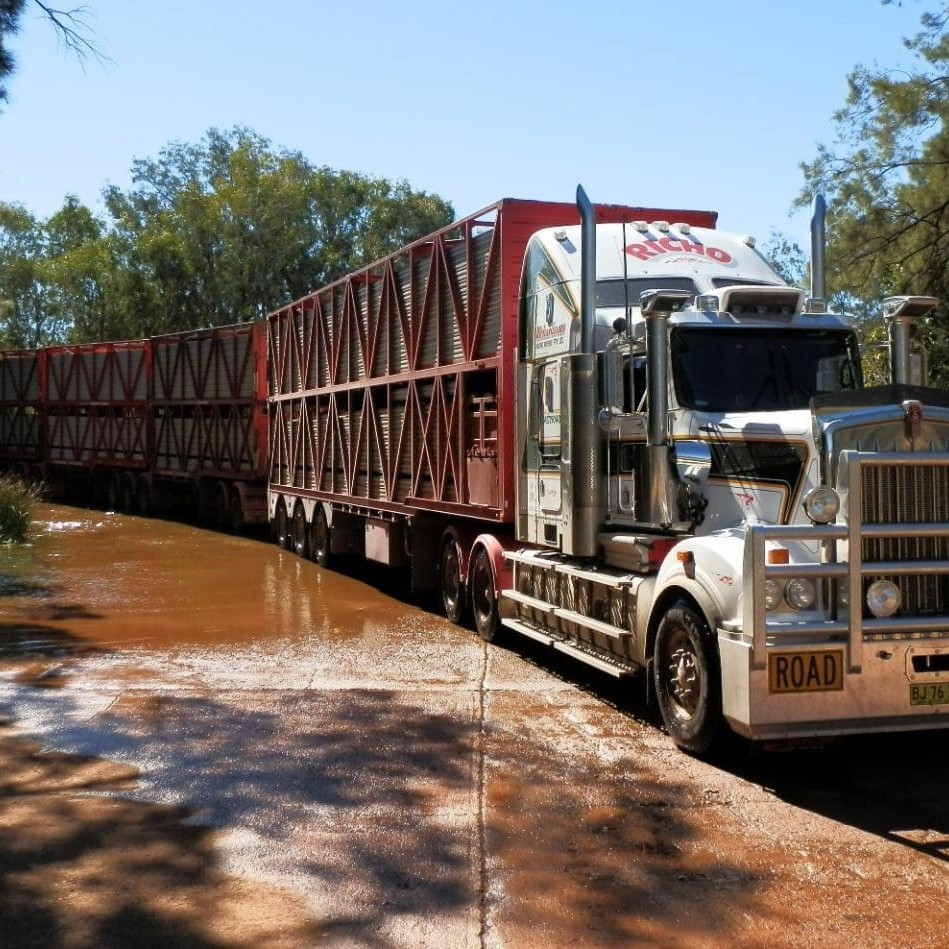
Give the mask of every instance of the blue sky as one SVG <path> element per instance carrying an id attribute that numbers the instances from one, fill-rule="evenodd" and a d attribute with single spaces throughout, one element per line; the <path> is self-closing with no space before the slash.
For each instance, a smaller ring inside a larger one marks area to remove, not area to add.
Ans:
<path id="1" fill-rule="evenodd" d="M 34 4 L 28 1 L 20 33 L 10 43 L 19 63 L 0 116 L 0 201 L 20 203 L 39 216 L 50 215 L 70 193 L 95 208 L 106 183 L 127 187 L 132 159 L 154 157 L 168 141 L 198 142 L 210 127 L 249 126 L 279 147 L 301 151 L 311 162 L 409 182 L 450 200 L 461 216 L 503 197 L 571 200 L 579 181 L 594 201 L 718 210 L 720 228 L 766 238 L 776 229 L 807 245 L 807 213 L 789 214 L 802 182 L 800 162 L 814 158 L 817 142 L 833 142 L 832 115 L 846 100 L 846 76 L 859 62 L 895 66 L 910 61 L 900 40 L 917 32 L 920 14 L 934 3 L 882 6 L 878 0 L 621 0 L 479 2 L 272 0 L 267 4 L 220 0 L 76 0 L 85 4 L 95 41 L 111 62 L 80 64 L 64 50 Z"/>

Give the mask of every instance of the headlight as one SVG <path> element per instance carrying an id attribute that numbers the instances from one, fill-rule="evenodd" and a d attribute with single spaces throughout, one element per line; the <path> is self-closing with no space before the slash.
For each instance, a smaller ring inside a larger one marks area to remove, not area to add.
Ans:
<path id="1" fill-rule="evenodd" d="M 792 578 L 787 583 L 785 589 L 785 598 L 792 608 L 799 611 L 805 611 L 812 608 L 816 599 L 816 590 L 812 581 L 805 578 Z"/>
<path id="2" fill-rule="evenodd" d="M 812 522 L 823 524 L 829 523 L 835 519 L 839 511 L 840 505 L 840 499 L 836 491 L 828 486 L 819 486 L 810 490 L 805 497 L 803 503 L 805 512 Z"/>
<path id="3" fill-rule="evenodd" d="M 768 579 L 765 583 L 765 602 L 766 610 L 771 611 L 779 608 L 783 602 L 783 591 L 781 585 L 775 579 Z"/>
<path id="4" fill-rule="evenodd" d="M 891 580 L 877 580 L 870 585 L 867 591 L 866 601 L 870 611 L 876 618 L 885 618 L 893 615 L 900 608 L 900 596 L 898 588 Z"/>

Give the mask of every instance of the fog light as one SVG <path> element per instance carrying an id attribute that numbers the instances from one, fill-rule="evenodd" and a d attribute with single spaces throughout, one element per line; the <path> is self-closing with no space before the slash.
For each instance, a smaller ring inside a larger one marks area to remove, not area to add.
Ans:
<path id="1" fill-rule="evenodd" d="M 811 580 L 803 578 L 793 578 L 787 582 L 785 589 L 785 597 L 792 608 L 799 611 L 805 611 L 812 608 L 816 599 L 816 588 Z"/>
<path id="2" fill-rule="evenodd" d="M 840 505 L 840 498 L 835 490 L 827 486 L 819 486 L 810 490 L 806 495 L 803 502 L 805 512 L 812 522 L 824 524 L 829 523 L 835 519 L 839 511 Z"/>
<path id="3" fill-rule="evenodd" d="M 783 602 L 783 591 L 779 582 L 773 579 L 768 579 L 765 583 L 765 602 L 766 610 L 771 611 L 779 608 Z"/>
<path id="4" fill-rule="evenodd" d="M 870 585 L 867 591 L 866 601 L 870 611 L 876 618 L 885 618 L 893 615 L 900 608 L 900 594 L 896 584 L 888 580 L 877 580 Z"/>

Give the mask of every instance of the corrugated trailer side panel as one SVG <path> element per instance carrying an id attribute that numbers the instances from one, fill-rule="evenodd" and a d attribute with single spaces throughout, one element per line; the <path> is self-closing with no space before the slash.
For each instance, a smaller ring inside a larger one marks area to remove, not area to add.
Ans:
<path id="1" fill-rule="evenodd" d="M 467 482 L 467 451 L 471 449 L 466 418 L 475 397 L 498 398 L 502 283 L 505 276 L 499 209 L 495 207 L 385 259 L 270 316 L 271 420 L 271 482 L 304 492 L 376 510 L 403 511 L 419 508 L 497 519 L 505 517 L 499 492 L 485 504 L 471 497 Z"/>
<path id="2" fill-rule="evenodd" d="M 38 463 L 43 461 L 44 453 L 42 399 L 43 385 L 45 378 L 46 355 L 44 350 L 12 350 L 0 352 L 0 459 L 6 463 Z"/>
<path id="3" fill-rule="evenodd" d="M 153 338 L 154 379 L 155 473 L 165 475 L 202 475 L 264 480 L 267 474 L 266 347 L 266 323 L 225 326 Z"/>
<path id="4" fill-rule="evenodd" d="M 54 347 L 47 349 L 47 394 L 46 405 L 49 461 L 55 464 L 90 467 L 100 465 L 143 468 L 149 463 L 149 433 L 150 342 L 145 340 Z"/>
<path id="5" fill-rule="evenodd" d="M 357 509 L 408 514 L 421 509 L 509 524 L 514 513 L 514 384 L 519 286 L 523 256 L 529 237 L 540 228 L 578 223 L 575 205 L 506 199 L 270 315 L 268 322 L 271 409 L 271 488 L 284 494 L 320 498 Z M 661 216 L 714 227 L 713 214 L 611 206 L 597 207 L 599 221 L 651 219 Z"/>

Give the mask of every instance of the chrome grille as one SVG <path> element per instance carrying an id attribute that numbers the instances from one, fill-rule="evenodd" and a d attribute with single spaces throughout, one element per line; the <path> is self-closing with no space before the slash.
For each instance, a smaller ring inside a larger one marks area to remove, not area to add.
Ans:
<path id="1" fill-rule="evenodd" d="M 919 464 L 890 467 L 867 465 L 862 467 L 862 520 L 864 524 L 949 524 L 949 467 Z M 949 537 L 893 537 L 889 538 L 865 538 L 862 542 L 862 556 L 865 565 L 883 561 L 929 561 L 949 559 Z M 898 575 L 889 578 L 899 586 L 903 614 L 945 613 L 949 604 L 946 576 Z"/>

